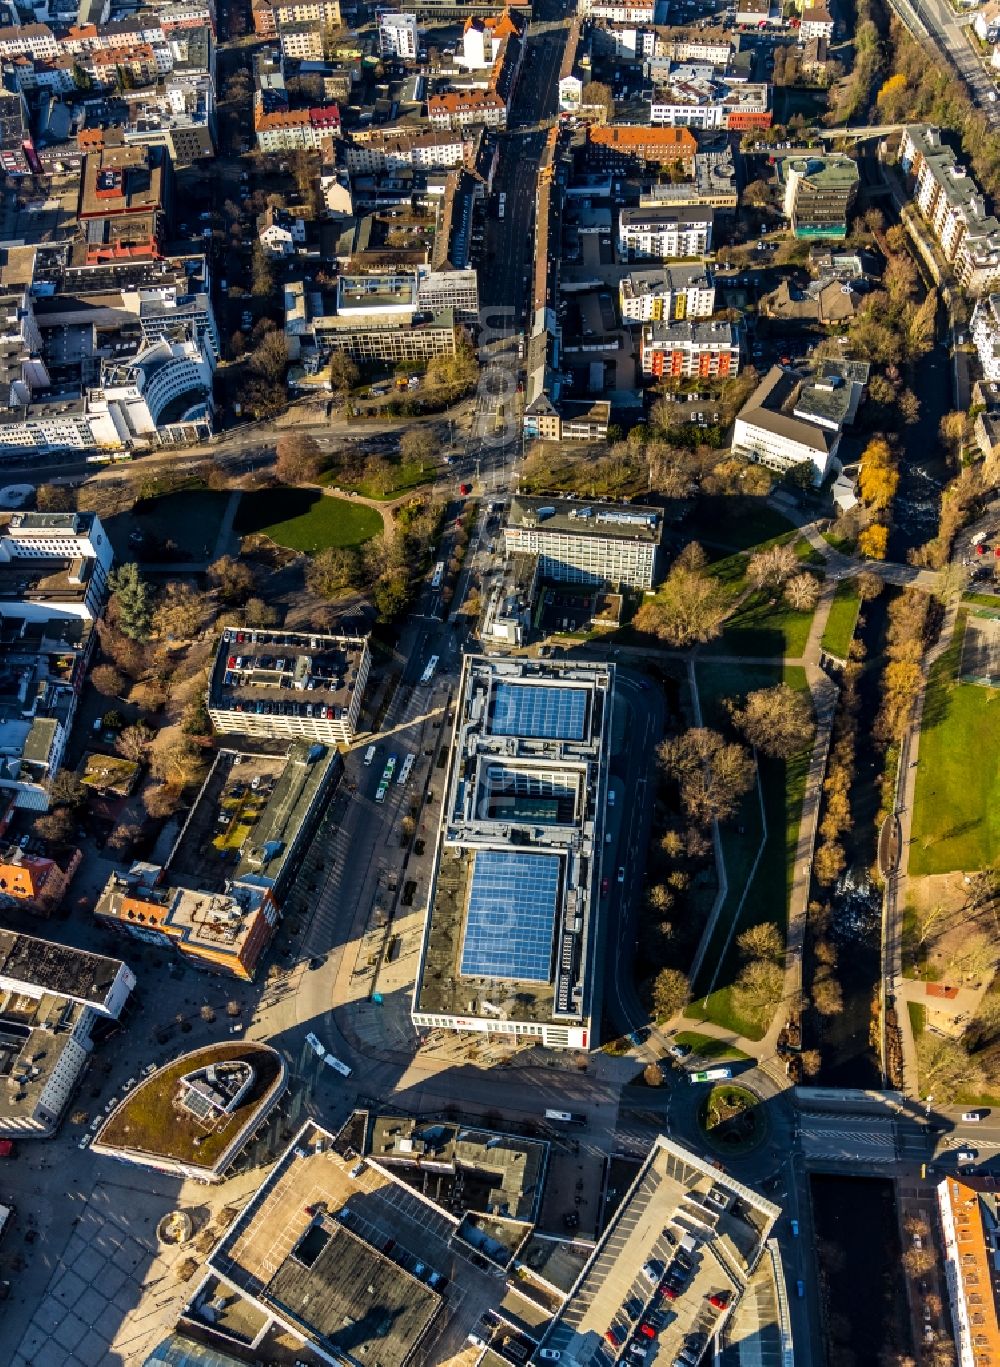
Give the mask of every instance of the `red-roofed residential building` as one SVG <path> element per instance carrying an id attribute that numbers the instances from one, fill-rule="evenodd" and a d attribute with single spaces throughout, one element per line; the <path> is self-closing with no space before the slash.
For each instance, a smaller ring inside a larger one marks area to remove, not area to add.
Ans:
<path id="1" fill-rule="evenodd" d="M 432 128 L 450 130 L 480 124 L 490 128 L 504 128 L 507 121 L 507 105 L 499 95 L 491 91 L 471 90 L 466 92 L 450 92 L 440 96 L 433 96 L 428 101 L 428 115 Z"/>
<path id="2" fill-rule="evenodd" d="M 340 135 L 340 111 L 336 104 L 301 110 L 280 110 L 265 114 L 258 99 L 255 103 L 255 130 L 259 149 L 266 152 L 303 148 L 320 150 L 330 138 Z"/>
<path id="3" fill-rule="evenodd" d="M 74 849 L 62 865 L 51 858 L 27 854 L 15 845 L 0 856 L 0 906 L 19 906 L 43 916 L 49 916 L 61 902 L 69 883 L 81 860 L 81 852 Z"/>

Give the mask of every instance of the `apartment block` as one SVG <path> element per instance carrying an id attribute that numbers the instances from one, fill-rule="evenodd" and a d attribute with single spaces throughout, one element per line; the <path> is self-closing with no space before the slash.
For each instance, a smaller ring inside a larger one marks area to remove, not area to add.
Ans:
<path id="1" fill-rule="evenodd" d="M 679 321 L 646 323 L 642 328 L 640 353 L 642 374 L 660 379 L 723 378 L 737 374 L 740 368 L 741 341 L 738 325 L 730 322 L 708 322 Z"/>
<path id="2" fill-rule="evenodd" d="M 136 982 L 133 972 L 120 960 L 22 934 L 0 930 L 0 1066 L 6 1082 L 0 1097 L 0 1136 L 7 1138 L 47 1138 L 54 1134 L 74 1094 L 93 1051 L 92 1031 L 99 1021 L 117 1021 Z"/>
<path id="3" fill-rule="evenodd" d="M 693 168 L 698 150 L 698 141 L 688 128 L 648 127 L 619 124 L 589 124 L 586 130 L 587 160 L 595 166 L 625 173 L 640 169 L 679 164 Z"/>
<path id="4" fill-rule="evenodd" d="M 950 1309 L 959 1367 L 983 1367 L 996 1361 L 1000 1355 L 1000 1331 L 996 1295 L 996 1270 L 997 1212 L 995 1178 L 985 1175 L 949 1176 L 937 1185 L 937 1204 L 944 1244 L 944 1271 L 948 1290 L 947 1303 Z"/>
<path id="5" fill-rule="evenodd" d="M 493 90 L 472 90 L 463 92 L 452 91 L 428 99 L 428 117 L 432 128 L 454 130 L 480 125 L 494 129 L 505 128 L 507 119 L 507 102 Z"/>
<path id="6" fill-rule="evenodd" d="M 619 220 L 618 247 L 622 259 L 629 261 L 695 258 L 705 255 L 711 248 L 714 213 L 710 206 L 690 206 L 664 209 L 637 208 L 621 210 Z"/>
<path id="7" fill-rule="evenodd" d="M 986 211 L 986 199 L 967 170 L 943 142 L 940 129 L 927 125 L 910 125 L 903 132 L 900 147 L 900 163 L 909 180 L 914 201 L 930 227 L 946 260 L 953 265 L 961 283 L 971 294 L 979 294 L 988 289 L 1000 278 L 1000 221 Z"/>
<path id="8" fill-rule="evenodd" d="M 378 28 L 381 55 L 406 60 L 416 60 L 420 44 L 417 20 L 415 14 L 384 11 L 378 15 Z"/>
<path id="9" fill-rule="evenodd" d="M 707 267 L 674 265 L 633 271 L 623 277 L 619 285 L 619 304 L 623 321 L 631 323 L 672 321 L 710 317 L 715 309 L 716 290 L 714 275 Z"/>
<path id="10" fill-rule="evenodd" d="M 994 383 L 1000 382 L 1000 294 L 992 293 L 983 297 L 977 302 L 972 316 L 971 327 L 972 337 L 977 349 L 985 380 Z"/>

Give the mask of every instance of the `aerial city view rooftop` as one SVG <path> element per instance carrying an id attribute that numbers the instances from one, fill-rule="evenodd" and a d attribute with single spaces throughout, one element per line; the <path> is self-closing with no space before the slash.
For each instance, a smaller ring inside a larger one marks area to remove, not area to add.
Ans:
<path id="1" fill-rule="evenodd" d="M 384 0 L 0 0 L 0 1068 L 0 1367 L 1000 1367 L 1000 0 Z"/>

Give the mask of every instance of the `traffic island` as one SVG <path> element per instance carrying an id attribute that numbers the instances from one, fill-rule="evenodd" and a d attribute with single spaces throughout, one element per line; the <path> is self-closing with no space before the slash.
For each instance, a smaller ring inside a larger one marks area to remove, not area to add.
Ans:
<path id="1" fill-rule="evenodd" d="M 748 1087 L 730 1084 L 714 1086 L 698 1108 L 698 1121 L 702 1134 L 712 1148 L 730 1156 L 744 1155 L 758 1148 L 767 1137 L 768 1124 L 761 1097 Z"/>

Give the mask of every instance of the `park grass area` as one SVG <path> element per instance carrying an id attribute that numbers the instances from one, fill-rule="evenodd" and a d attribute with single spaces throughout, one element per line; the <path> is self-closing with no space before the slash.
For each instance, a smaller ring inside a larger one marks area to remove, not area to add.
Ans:
<path id="1" fill-rule="evenodd" d="M 729 618 L 720 636 L 702 647 L 702 655 L 742 655 L 754 657 L 799 658 L 804 652 L 813 616 L 811 611 L 796 611 L 785 602 L 780 589 L 766 588 L 750 592 L 733 616 Z M 709 567 L 710 573 L 737 598 L 748 591 L 746 571 L 749 557 L 742 552 L 716 559 Z M 816 553 L 804 537 L 795 543 L 796 553 L 805 566 L 811 564 L 810 556 Z M 752 548 L 758 550 L 792 541 L 795 532 L 783 534 Z"/>
<path id="2" fill-rule="evenodd" d="M 715 1062 L 729 1061 L 734 1062 L 748 1061 L 752 1056 L 748 1054 L 722 1039 L 694 1031 L 680 1031 L 675 1036 L 675 1042 L 689 1047 L 700 1060 Z"/>
<path id="3" fill-rule="evenodd" d="M 907 1001 L 907 1008 L 911 1030 L 915 1040 L 924 1032 L 926 1021 L 926 1009 L 922 1003 Z"/>
<path id="4" fill-rule="evenodd" d="M 913 814 L 909 871 L 911 876 L 983 869 L 1000 862 L 1000 690 L 958 681 L 965 621 L 960 613 L 951 644 L 931 669 L 926 690 Z"/>
<path id="5" fill-rule="evenodd" d="M 326 487 L 333 486 L 359 494 L 364 497 L 379 501 L 390 501 L 431 482 L 436 472 L 434 467 L 413 462 L 401 462 L 391 467 L 391 484 L 387 488 L 370 481 L 345 479 L 336 471 L 324 472 L 319 482 Z"/>
<path id="6" fill-rule="evenodd" d="M 758 548 L 760 544 L 788 534 L 795 525 L 782 514 L 762 500 L 747 497 L 705 496 L 699 499 L 690 516 L 684 519 L 684 533 L 690 540 L 703 542 L 707 546 L 723 546 L 739 551 Z"/>
<path id="7" fill-rule="evenodd" d="M 696 999 L 685 1013 L 689 1018 L 706 1019 L 753 1040 L 763 1038 L 767 1025 L 737 1015 L 732 1002 L 730 986 L 740 966 L 736 937 L 752 926 L 773 920 L 785 934 L 809 755 L 808 750 L 786 762 L 762 757 L 759 762 L 759 785 L 747 795 L 736 818 L 719 829 L 729 889 L 695 989 Z M 741 700 L 751 691 L 783 681 L 798 691 L 807 691 L 805 672 L 801 667 L 715 665 L 708 661 L 698 664 L 697 677 L 705 725 L 723 726 L 728 715 L 723 700 L 733 697 Z M 713 978 L 723 985 L 707 996 L 703 995 Z M 784 899 L 776 898 L 776 890 L 784 887 Z M 767 834 L 761 818 L 762 804 Z"/>
<path id="8" fill-rule="evenodd" d="M 961 600 L 963 604 L 986 610 L 978 615 L 993 616 L 1000 615 L 1000 596 L 996 595 L 967 592 L 963 595 Z"/>
<path id="9" fill-rule="evenodd" d="M 844 554 L 854 554 L 856 547 L 856 542 L 854 538 L 846 536 L 839 535 L 831 531 L 827 531 L 822 533 L 823 540 L 835 550 Z"/>
<path id="10" fill-rule="evenodd" d="M 139 501 L 130 512 L 115 515 L 107 520 L 106 527 L 117 560 L 132 560 L 147 563 L 195 561 L 207 561 L 214 558 L 217 541 L 230 493 L 199 488 L 186 489 Z M 129 539 L 135 531 L 142 534 L 143 542 L 133 542 Z"/>
<path id="11" fill-rule="evenodd" d="M 796 611 L 785 602 L 779 591 L 763 590 L 751 594 L 727 623 L 720 637 L 704 646 L 701 653 L 706 656 L 716 654 L 755 657 L 800 658 L 805 650 L 813 615 L 811 611 Z"/>
<path id="12" fill-rule="evenodd" d="M 920 935 L 917 912 L 912 903 L 908 902 L 903 911 L 901 931 L 901 951 L 903 976 L 918 979 L 922 981 L 936 981 L 940 979 L 940 971 L 930 963 L 928 955 L 928 945 L 920 945 Z"/>
<path id="13" fill-rule="evenodd" d="M 837 585 L 822 638 L 822 649 L 839 659 L 846 659 L 855 633 L 860 607 L 860 597 L 855 586 L 851 580 L 843 580 Z"/>
<path id="14" fill-rule="evenodd" d="M 279 487 L 243 494 L 236 520 L 236 530 L 243 534 L 260 534 L 289 549 L 307 552 L 314 552 L 330 547 L 358 546 L 383 531 L 383 518 L 377 510 L 350 500 L 322 494 L 314 489 Z"/>

